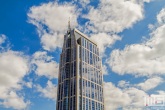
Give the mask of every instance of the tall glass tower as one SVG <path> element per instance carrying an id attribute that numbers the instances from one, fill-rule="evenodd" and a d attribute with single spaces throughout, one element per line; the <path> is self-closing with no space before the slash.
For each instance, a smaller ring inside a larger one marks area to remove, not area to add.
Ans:
<path id="1" fill-rule="evenodd" d="M 56 106 L 56 110 L 104 110 L 103 86 L 103 77 L 101 67 L 101 60 L 99 56 L 99 50 L 96 43 L 95 43 L 91 40 L 85 35 L 76 29 L 71 30 L 69 25 L 69 28 L 67 32 L 64 36 L 64 40 L 62 52 L 60 56 L 60 64 L 59 68 L 58 85 L 57 97 Z"/>

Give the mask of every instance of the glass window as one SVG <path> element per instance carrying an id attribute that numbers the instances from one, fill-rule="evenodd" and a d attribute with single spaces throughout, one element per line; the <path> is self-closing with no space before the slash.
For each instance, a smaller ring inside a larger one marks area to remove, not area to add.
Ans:
<path id="1" fill-rule="evenodd" d="M 72 105 L 73 101 L 72 103 L 72 98 L 70 98 L 70 110 L 72 110 L 73 105 L 72 107 Z"/>
<path id="2" fill-rule="evenodd" d="M 88 99 L 86 97 L 86 110 L 90 110 L 88 108 L 89 105 L 88 104 Z"/>
<path id="3" fill-rule="evenodd" d="M 83 110 L 85 110 L 85 98 L 83 98 Z"/>
<path id="4" fill-rule="evenodd" d="M 71 49 L 67 49 L 66 52 L 66 62 L 70 62 L 71 58 Z"/>
<path id="5" fill-rule="evenodd" d="M 79 110 L 82 110 L 82 99 L 80 95 L 79 100 Z"/>
<path id="6" fill-rule="evenodd" d="M 67 41 L 67 47 L 71 47 L 71 39 L 70 37 Z"/>
<path id="7" fill-rule="evenodd" d="M 82 48 L 82 60 L 85 61 L 85 55 L 86 57 L 85 53 L 85 49 L 83 48 Z"/>
<path id="8" fill-rule="evenodd" d="M 92 66 L 93 62 L 93 55 L 90 51 L 90 63 Z"/>
<path id="9" fill-rule="evenodd" d="M 63 97 L 63 92 L 64 94 L 63 89 L 63 82 L 61 85 L 61 93 L 60 91 L 61 95 L 61 101 Z"/>
<path id="10" fill-rule="evenodd" d="M 81 47 L 79 45 L 79 57 L 81 60 L 81 55 L 82 51 L 81 53 Z"/>
<path id="11" fill-rule="evenodd" d="M 75 77 L 76 75 L 76 62 L 75 60 L 73 66 L 74 64 L 74 73 L 73 71 Z"/>
<path id="12" fill-rule="evenodd" d="M 92 110 L 95 110 L 95 103 L 96 102 L 92 101 Z"/>
<path id="13" fill-rule="evenodd" d="M 87 40 L 85 38 L 85 48 L 87 48 Z"/>
<path id="14" fill-rule="evenodd" d="M 66 80 L 64 82 L 64 96 L 67 97 L 68 97 L 69 93 L 69 82 L 70 81 Z"/>
<path id="15" fill-rule="evenodd" d="M 91 100 L 89 98 L 89 110 L 91 110 Z"/>
<path id="16" fill-rule="evenodd" d="M 92 43 L 88 44 L 90 45 L 90 50 L 92 53 Z"/>
<path id="17" fill-rule="evenodd" d="M 76 104 L 76 100 L 74 96 L 73 98 L 73 110 L 75 110 Z M 67 108 L 67 110 L 68 110 L 68 109 Z"/>
<path id="18" fill-rule="evenodd" d="M 66 64 L 65 66 L 66 78 L 69 78 L 70 76 L 70 64 Z"/>
<path id="19" fill-rule="evenodd" d="M 82 78 L 80 78 L 79 81 L 79 95 L 83 94 L 82 93 L 81 90 L 82 92 Z"/>
<path id="20" fill-rule="evenodd" d="M 74 90 L 73 95 L 77 94 L 76 93 L 76 79 L 74 77 L 73 81 L 74 79 L 73 83 L 74 82 L 73 86 L 74 84 L 74 88 L 73 92 Z"/>
<path id="21" fill-rule="evenodd" d="M 85 38 L 81 37 L 81 43 L 84 48 L 84 39 Z"/>

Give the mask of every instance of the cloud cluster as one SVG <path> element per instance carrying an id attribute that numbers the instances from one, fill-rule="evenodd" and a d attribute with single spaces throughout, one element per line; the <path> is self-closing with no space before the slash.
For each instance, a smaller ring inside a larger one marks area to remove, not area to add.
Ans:
<path id="1" fill-rule="evenodd" d="M 98 8 L 91 7 L 89 11 L 88 15 L 85 16 L 86 19 L 87 17 L 90 21 L 86 24 L 90 24 L 89 26 L 87 25 L 87 27 L 88 29 L 93 31 L 97 33 L 100 32 L 112 32 L 117 33 L 123 31 L 124 29 L 132 27 L 132 25 L 143 18 L 143 2 L 141 2 L 137 0 L 101 0 L 99 5 Z"/>
<path id="2" fill-rule="evenodd" d="M 162 78 L 158 77 L 152 77 L 154 78 L 150 78 L 145 81 L 146 82 L 140 83 L 136 86 L 139 87 L 143 90 L 146 91 L 147 91 L 152 89 L 156 87 L 160 84 L 164 82 Z"/>
<path id="3" fill-rule="evenodd" d="M 99 48 L 99 50 L 101 54 L 101 55 L 105 52 L 106 48 L 112 46 L 117 40 L 121 40 L 121 38 L 117 35 L 112 35 L 105 33 L 97 33 L 99 34 L 95 34 L 91 35 L 91 39 L 97 43 Z"/>
<path id="4" fill-rule="evenodd" d="M 145 102 L 144 101 L 144 97 L 148 97 L 148 95 L 147 91 L 154 89 L 159 85 L 163 83 L 164 81 L 164 79 L 159 77 L 153 77 L 148 79 L 147 79 L 143 82 L 141 82 L 137 84 L 132 84 L 128 81 L 123 80 L 119 81 L 117 86 L 110 82 L 105 82 L 104 85 L 104 90 L 105 106 L 106 110 L 115 110 L 119 108 L 122 108 L 124 110 L 143 110 Z M 165 93 L 165 92 L 160 90 L 156 92 L 161 95 L 164 95 Z"/>
<path id="5" fill-rule="evenodd" d="M 164 24 L 165 22 L 165 8 L 163 8 L 157 16 L 157 20 L 159 24 Z"/>
<path id="6" fill-rule="evenodd" d="M 32 64 L 35 64 L 36 66 L 35 73 L 39 76 L 45 76 L 49 78 L 50 79 L 59 77 L 58 76 L 58 68 L 59 70 L 58 65 L 58 63 L 53 60 L 53 57 L 47 55 L 47 52 L 43 51 L 44 52 L 38 51 L 34 53 L 33 56 Z"/>
<path id="7" fill-rule="evenodd" d="M 77 7 L 71 4 L 59 4 L 56 2 L 48 2 L 50 3 L 46 3 L 39 6 L 35 6 L 31 7 L 29 13 L 28 12 L 29 22 L 35 25 L 39 34 L 42 46 L 45 50 L 52 51 L 58 48 L 62 48 L 63 38 L 64 33 L 66 33 L 68 26 L 68 21 L 70 16 L 71 22 L 71 24 L 74 28 L 77 24 L 77 19 L 78 13 L 76 8 Z"/>
<path id="8" fill-rule="evenodd" d="M 117 40 L 121 40 L 121 37 L 117 35 L 120 31 L 121 32 L 126 29 L 130 28 L 136 23 L 144 18 L 144 2 L 150 2 L 149 0 L 145 1 L 141 0 L 101 0 L 97 7 L 90 6 L 88 14 L 84 15 L 83 17 L 89 20 L 86 22 L 84 31 L 88 33 L 91 33 L 92 39 L 96 39 L 98 40 L 96 40 L 99 46 L 101 52 L 99 53 L 104 54 L 106 48 L 112 46 Z"/>
<path id="9" fill-rule="evenodd" d="M 88 0 L 74 0 L 75 3 L 79 3 L 83 8 L 87 8 L 87 5 L 92 1 Z"/>
<path id="10" fill-rule="evenodd" d="M 17 92 L 17 91 L 21 89 L 22 87 L 21 83 L 24 76 L 28 74 L 29 70 L 28 60 L 22 53 L 9 50 L 8 51 L 2 52 L 0 52 L 0 101 L 1 99 L 0 104 L 8 108 L 11 107 L 13 107 L 15 109 L 25 109 L 30 103 L 29 101 L 25 101 L 23 97 L 18 95 Z"/>
<path id="11" fill-rule="evenodd" d="M 88 9 L 88 13 L 85 15 L 79 11 L 76 10 L 78 10 L 75 5 L 71 4 L 72 3 L 64 4 L 59 4 L 56 2 L 50 2 L 46 4 L 43 4 L 39 6 L 35 6 L 31 7 L 29 13 L 28 12 L 29 22 L 35 25 L 39 34 L 41 41 L 42 47 L 46 50 L 52 51 L 56 49 L 56 48 L 60 48 L 62 47 L 63 37 L 64 33 L 66 33 L 67 27 L 67 22 L 69 17 L 71 17 L 71 21 L 72 27 L 74 27 L 78 25 L 77 19 L 82 17 L 87 19 L 89 20 L 85 23 L 85 27 L 77 26 L 84 29 L 81 29 L 86 33 L 91 33 L 88 35 L 92 36 L 92 39 L 97 38 L 102 38 L 98 41 L 97 39 L 97 42 L 99 46 L 101 51 L 100 53 L 102 54 L 104 53 L 106 48 L 112 46 L 117 40 L 121 40 L 121 38 L 117 35 L 116 34 L 123 31 L 123 30 L 131 27 L 137 22 L 144 18 L 143 11 L 144 9 L 143 4 L 145 2 L 149 2 L 149 0 L 145 1 L 141 0 L 131 0 L 127 1 L 123 0 L 101 0 L 99 3 L 98 7 L 89 6 Z M 79 3 L 83 6 L 84 4 L 88 4 L 91 2 L 88 0 L 83 0 L 79 1 L 75 0 L 77 2 L 81 2 Z M 86 9 L 86 6 L 82 8 Z M 104 39 L 106 39 L 106 43 L 105 41 Z"/>
<path id="12" fill-rule="evenodd" d="M 0 45 L 4 43 L 6 39 L 6 36 L 2 34 L 0 36 Z"/>
<path id="13" fill-rule="evenodd" d="M 115 110 L 119 108 L 121 108 L 125 110 L 136 110 L 134 109 L 142 110 L 142 109 L 144 106 L 144 97 L 149 95 L 146 94 L 148 93 L 146 93 L 142 90 L 138 89 L 134 87 L 130 87 L 123 89 L 121 89 L 117 87 L 110 82 L 106 82 L 108 83 L 104 83 L 104 91 L 105 105 L 105 109 L 108 110 Z"/>
<path id="14" fill-rule="evenodd" d="M 165 49 L 165 25 L 163 22 L 165 19 L 165 17 L 163 16 L 165 12 L 163 8 L 162 11 L 157 15 L 159 26 L 150 34 L 151 36 L 151 38 L 145 42 L 140 44 L 136 44 L 128 45 L 123 49 L 125 50 L 115 50 L 112 52 L 110 57 L 108 61 L 107 61 L 108 63 L 111 67 L 114 72 L 124 75 L 122 74 L 131 74 L 141 76 L 148 76 L 160 74 L 164 74 L 165 72 Z"/>
<path id="15" fill-rule="evenodd" d="M 57 93 L 57 86 L 55 86 L 50 80 L 49 82 L 48 80 L 47 85 L 45 88 L 43 88 L 39 85 L 37 85 L 37 91 L 40 92 L 42 97 L 48 98 L 54 100 L 56 99 Z"/>

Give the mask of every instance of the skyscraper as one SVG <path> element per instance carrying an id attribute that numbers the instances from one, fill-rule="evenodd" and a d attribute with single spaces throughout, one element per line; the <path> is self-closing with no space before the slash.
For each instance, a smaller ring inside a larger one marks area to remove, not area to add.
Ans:
<path id="1" fill-rule="evenodd" d="M 103 77 L 101 67 L 101 60 L 99 56 L 99 50 L 96 43 L 95 43 L 91 40 L 85 35 L 76 29 L 71 29 L 69 25 L 67 33 L 64 36 L 64 40 L 62 52 L 60 56 L 60 64 L 59 69 L 58 84 L 57 97 L 56 106 L 56 110 L 104 110 L 103 85 Z"/>

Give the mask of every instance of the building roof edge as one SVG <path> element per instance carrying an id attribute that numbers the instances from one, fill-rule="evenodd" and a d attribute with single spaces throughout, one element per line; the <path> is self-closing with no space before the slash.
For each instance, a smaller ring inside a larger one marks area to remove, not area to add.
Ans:
<path id="1" fill-rule="evenodd" d="M 86 35 L 79 31 L 78 29 L 74 28 L 73 30 L 80 34 L 81 35 L 85 38 L 93 43 L 97 46 L 97 43 L 93 41 Z"/>

